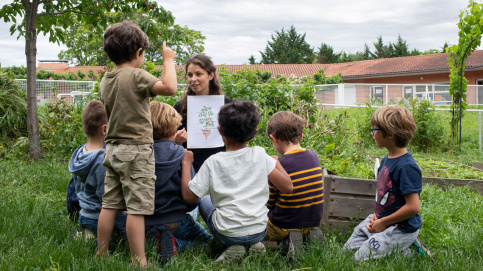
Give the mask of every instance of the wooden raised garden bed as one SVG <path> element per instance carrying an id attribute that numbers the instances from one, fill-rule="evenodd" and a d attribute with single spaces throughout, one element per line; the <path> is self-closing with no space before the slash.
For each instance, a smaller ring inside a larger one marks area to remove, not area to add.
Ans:
<path id="1" fill-rule="evenodd" d="M 334 175 L 328 175 L 324 170 L 324 211 L 321 223 L 321 228 L 328 230 L 337 229 L 343 231 L 349 230 L 351 226 L 356 225 L 370 214 L 374 212 L 375 198 L 377 187 L 377 181 L 373 179 L 358 179 L 341 177 Z M 468 185 L 474 189 L 478 193 L 483 194 L 483 180 L 456 179 L 440 178 L 429 178 L 423 177 L 423 184 L 434 184 L 443 189 L 450 186 L 462 187 Z"/>

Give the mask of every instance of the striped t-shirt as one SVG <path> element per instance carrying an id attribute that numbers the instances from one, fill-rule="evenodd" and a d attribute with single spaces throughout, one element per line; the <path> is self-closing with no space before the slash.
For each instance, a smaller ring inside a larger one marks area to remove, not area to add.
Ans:
<path id="1" fill-rule="evenodd" d="M 286 153 L 278 159 L 291 178 L 293 185 L 293 194 L 281 194 L 269 180 L 269 185 L 270 195 L 266 206 L 270 209 L 268 215 L 271 223 L 280 228 L 290 229 L 318 227 L 322 218 L 323 210 L 323 182 L 322 169 L 318 158 L 315 152 L 303 148 L 290 151 Z"/>

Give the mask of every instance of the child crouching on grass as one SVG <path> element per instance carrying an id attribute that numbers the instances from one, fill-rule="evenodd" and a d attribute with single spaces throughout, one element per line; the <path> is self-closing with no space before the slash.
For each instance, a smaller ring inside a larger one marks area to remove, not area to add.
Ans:
<path id="1" fill-rule="evenodd" d="M 107 117 L 105 109 L 101 102 L 97 100 L 93 100 L 87 104 L 82 113 L 82 121 L 84 133 L 87 135 L 87 143 L 80 146 L 74 151 L 69 163 L 69 170 L 73 175 L 73 179 L 75 188 L 75 192 L 79 200 L 80 209 L 79 214 L 79 223 L 84 230 L 84 238 L 95 237 L 94 235 L 97 231 L 99 214 L 102 208 L 102 200 L 104 192 L 104 181 L 106 169 L 103 165 L 104 157 L 104 139 L 106 135 L 107 127 Z M 124 212 L 118 211 L 116 217 L 114 227 L 116 232 L 120 233 L 123 239 L 127 240 L 126 231 L 126 216 Z"/>
<path id="2" fill-rule="evenodd" d="M 181 123 L 181 115 L 170 105 L 153 100 L 150 104 L 153 127 L 153 131 L 156 181 L 155 182 L 155 201 L 154 214 L 145 216 L 145 231 L 148 238 L 154 238 L 158 243 L 158 251 L 161 263 L 166 263 L 174 256 L 175 252 L 180 253 L 187 247 L 193 245 L 196 241 L 205 242 L 212 240 L 211 236 L 203 226 L 187 213 L 197 207 L 198 201 L 191 204 L 186 204 L 183 199 L 181 191 L 181 182 L 182 172 L 188 175 L 185 177 L 191 179 L 195 174 L 194 169 L 191 165 L 181 163 L 185 154 L 185 149 L 181 146 L 176 144 L 174 141 L 177 130 Z M 183 167 L 188 167 L 184 172 Z"/>
<path id="3" fill-rule="evenodd" d="M 414 251 L 431 256 L 430 252 L 418 237 L 419 230 L 422 224 L 422 220 L 419 214 L 420 206 L 420 201 L 419 197 L 422 190 L 422 178 L 421 171 L 411 154 L 405 148 L 414 134 L 417 128 L 412 115 L 406 108 L 398 105 L 390 105 L 378 109 L 373 115 L 371 121 L 373 137 L 377 147 L 383 147 L 388 150 L 388 154 L 382 160 L 378 170 L 375 212 L 369 216 L 355 228 L 353 233 L 344 246 L 345 250 L 357 250 L 354 256 L 357 262 L 384 257 L 398 250 L 404 255 L 409 257 L 413 255 Z"/>
<path id="4" fill-rule="evenodd" d="M 268 199 L 269 192 L 267 178 L 283 193 L 291 193 L 293 188 L 290 178 L 278 161 L 266 154 L 264 149 L 258 146 L 248 147 L 246 143 L 255 136 L 260 118 L 256 106 L 248 101 L 234 101 L 220 108 L 218 119 L 219 124 L 218 129 L 226 146 L 226 152 L 221 152 L 211 156 L 204 162 L 196 176 L 190 181 L 189 174 L 183 174 L 182 181 L 182 190 L 183 198 L 188 202 L 195 202 L 198 198 L 202 198 L 199 207 L 201 214 L 213 236 L 227 248 L 215 261 L 229 262 L 236 259 L 240 259 L 245 253 L 245 246 L 249 246 L 249 253 L 265 252 L 265 247 L 261 242 L 267 231 L 268 210 L 265 204 Z M 182 164 L 191 164 L 193 160 L 192 152 L 186 152 Z M 183 167 L 183 171 L 188 171 L 190 167 Z"/>
<path id="5" fill-rule="evenodd" d="M 267 205 L 269 209 L 268 218 L 268 230 L 265 240 L 278 241 L 283 241 L 284 250 L 289 258 L 294 259 L 303 249 L 303 237 L 322 243 L 323 235 L 319 228 L 323 213 L 323 172 L 317 154 L 300 146 L 300 142 L 303 137 L 303 129 L 307 122 L 300 117 L 288 111 L 281 111 L 272 115 L 267 124 L 266 132 L 272 141 L 275 149 L 282 156 L 277 159 L 289 175 L 293 184 L 293 194 L 286 194 L 278 190 L 269 180 L 270 195 Z"/>

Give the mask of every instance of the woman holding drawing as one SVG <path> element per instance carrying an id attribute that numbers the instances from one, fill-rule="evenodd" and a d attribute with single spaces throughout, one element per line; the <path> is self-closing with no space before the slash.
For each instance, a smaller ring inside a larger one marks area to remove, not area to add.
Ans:
<path id="1" fill-rule="evenodd" d="M 185 75 L 188 81 L 187 88 L 181 101 L 177 103 L 174 107 L 182 116 L 182 125 L 176 135 L 175 143 L 182 144 L 186 148 L 187 135 L 186 131 L 187 127 L 187 99 L 189 95 L 194 95 L 198 96 L 203 95 L 222 95 L 221 85 L 216 74 L 216 67 L 211 60 L 211 59 L 203 55 L 197 55 L 190 58 L 185 65 Z M 194 159 L 193 166 L 196 172 L 197 172 L 205 160 L 211 155 L 225 150 L 225 146 L 214 148 L 190 149 L 194 155 Z M 230 98 L 225 97 L 225 104 L 231 102 Z"/>

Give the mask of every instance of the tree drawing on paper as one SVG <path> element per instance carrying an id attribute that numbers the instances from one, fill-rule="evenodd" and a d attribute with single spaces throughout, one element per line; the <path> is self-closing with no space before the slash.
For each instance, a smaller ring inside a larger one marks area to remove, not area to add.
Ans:
<path id="1" fill-rule="evenodd" d="M 203 125 L 204 129 L 202 129 L 202 132 L 205 137 L 206 141 L 208 139 L 206 138 L 210 135 L 211 131 L 209 128 L 214 128 L 214 122 L 213 118 L 214 114 L 211 107 L 203 106 L 200 113 L 199 114 L 199 123 Z"/>

